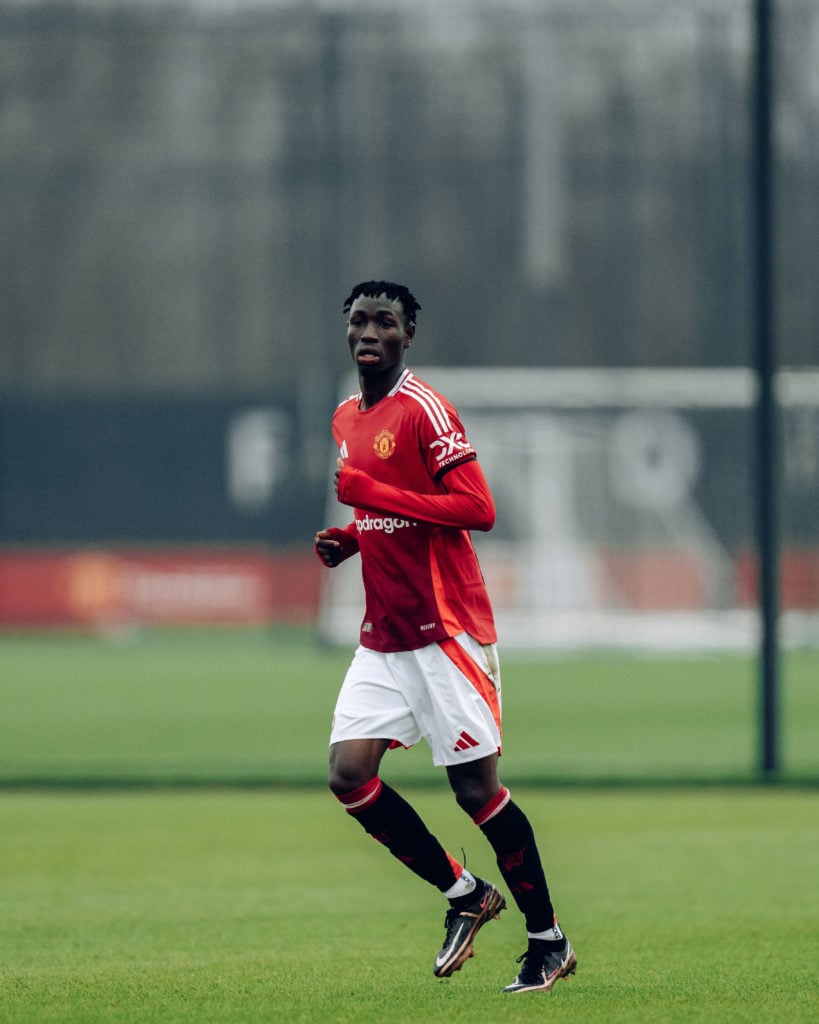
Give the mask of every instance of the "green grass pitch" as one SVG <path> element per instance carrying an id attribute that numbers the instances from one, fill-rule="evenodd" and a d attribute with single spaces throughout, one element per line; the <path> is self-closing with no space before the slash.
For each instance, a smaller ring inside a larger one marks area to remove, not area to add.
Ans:
<path id="1" fill-rule="evenodd" d="M 480 933 L 474 958 L 448 982 L 433 979 L 432 962 L 443 935 L 444 901 L 363 834 L 325 789 L 326 736 L 335 692 L 350 653 L 318 650 L 303 631 L 164 632 L 104 639 L 76 636 L 3 636 L 0 643 L 0 1016 L 2 1024 L 254 1024 L 258 1022 L 471 1024 L 555 1019 L 568 1024 L 815 1021 L 819 1013 L 819 741 L 818 652 L 789 652 L 783 659 L 783 785 L 755 784 L 755 663 L 751 657 L 505 659 L 503 776 L 536 826 L 562 923 L 577 948 L 579 972 L 548 995 L 503 996 L 525 944 L 522 920 L 512 907 Z M 389 755 L 383 775 L 400 784 L 445 844 L 479 873 L 498 878 L 490 849 L 456 805 L 421 747 Z"/>
<path id="2" fill-rule="evenodd" d="M 0 636 L 0 782 L 41 783 L 324 783 L 327 739 L 334 699 L 351 652 L 319 650 L 306 630 L 149 631 L 104 639 L 78 635 Z M 509 655 L 503 658 L 504 778 L 514 783 L 663 782 L 746 782 L 755 780 L 757 759 L 757 668 L 750 654 L 666 659 L 618 655 L 547 659 Z M 799 650 L 783 656 L 782 733 L 783 778 L 816 784 L 819 774 L 819 650 Z M 425 746 L 389 756 L 390 777 L 410 783 L 437 782 Z"/>
<path id="3" fill-rule="evenodd" d="M 818 1018 L 816 965 L 819 960 L 819 797 L 805 789 L 537 790 L 522 787 L 514 792 L 540 834 L 559 914 L 577 949 L 579 972 L 546 995 L 507 996 L 499 991 L 516 973 L 515 959 L 525 945 L 522 920 L 512 908 L 481 931 L 474 956 L 450 981 L 434 980 L 431 964 L 443 936 L 444 901 L 370 840 L 328 795 L 316 790 L 11 793 L 0 794 L 0 1019 L 6 1024 L 260 1024 L 270 1022 L 383 1024 L 384 1020 L 462 1024 L 556 1020 L 571 1024 L 728 1022 L 809 1024 Z M 471 869 L 497 877 L 487 844 L 445 793 L 423 788 L 406 791 L 449 847 L 465 846 Z"/>

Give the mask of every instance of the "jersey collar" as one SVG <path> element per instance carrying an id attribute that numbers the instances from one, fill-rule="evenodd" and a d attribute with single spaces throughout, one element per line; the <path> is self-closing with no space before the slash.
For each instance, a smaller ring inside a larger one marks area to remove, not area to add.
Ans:
<path id="1" fill-rule="evenodd" d="M 392 397 L 398 392 L 407 379 L 411 376 L 411 371 L 406 367 L 386 397 Z"/>

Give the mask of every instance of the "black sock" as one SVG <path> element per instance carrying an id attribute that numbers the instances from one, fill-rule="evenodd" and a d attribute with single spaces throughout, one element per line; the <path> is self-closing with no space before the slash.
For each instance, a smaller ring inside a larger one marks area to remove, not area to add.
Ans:
<path id="1" fill-rule="evenodd" d="M 528 932 L 541 932 L 553 927 L 555 915 L 531 824 L 525 814 L 516 804 L 509 800 L 501 810 L 479 826 L 495 851 L 499 869 L 517 905 L 524 916 Z"/>
<path id="2" fill-rule="evenodd" d="M 422 878 L 444 892 L 455 883 L 460 865 L 453 861 L 437 839 L 429 831 L 418 814 L 405 799 L 389 786 L 381 782 L 378 795 L 365 806 L 347 811 L 360 822 L 365 831 L 388 849 L 390 853 Z"/>

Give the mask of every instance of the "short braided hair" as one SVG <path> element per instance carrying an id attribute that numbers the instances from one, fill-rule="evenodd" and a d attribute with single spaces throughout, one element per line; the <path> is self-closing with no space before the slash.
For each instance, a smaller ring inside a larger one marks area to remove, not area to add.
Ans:
<path id="1" fill-rule="evenodd" d="M 344 303 L 343 312 L 348 313 L 355 300 L 362 295 L 374 298 L 384 295 L 391 300 L 397 300 L 401 302 L 407 324 L 415 324 L 417 311 L 421 309 L 420 305 L 412 294 L 405 286 L 384 280 L 363 282 L 355 286 Z"/>

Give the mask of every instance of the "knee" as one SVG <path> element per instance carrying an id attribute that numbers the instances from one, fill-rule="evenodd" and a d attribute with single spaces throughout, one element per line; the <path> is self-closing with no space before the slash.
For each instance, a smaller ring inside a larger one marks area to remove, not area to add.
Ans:
<path id="1" fill-rule="evenodd" d="M 369 780 L 356 776 L 347 775 L 331 770 L 328 777 L 328 782 L 329 788 L 335 796 L 340 797 L 353 792 L 357 789 L 366 784 Z"/>
<path id="2" fill-rule="evenodd" d="M 458 806 L 471 817 L 475 817 L 496 795 L 498 790 L 498 786 L 490 786 L 480 780 L 474 779 L 470 780 L 459 780 L 453 783 L 453 791 Z"/>
<path id="3" fill-rule="evenodd" d="M 390 743 L 382 740 L 363 740 L 359 741 L 344 741 L 333 744 L 330 748 L 328 782 L 331 790 L 337 797 L 353 792 L 365 785 L 378 775 L 381 758 Z"/>
<path id="4" fill-rule="evenodd" d="M 332 793 L 338 797 L 351 793 L 365 785 L 373 777 L 367 768 L 347 759 L 331 757 L 328 776 L 328 784 Z"/>

